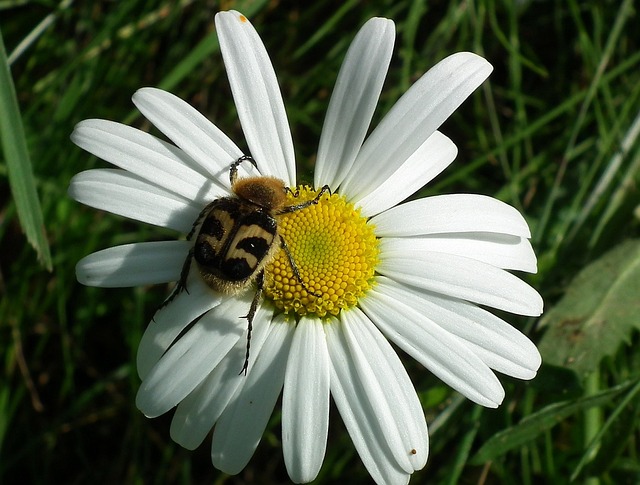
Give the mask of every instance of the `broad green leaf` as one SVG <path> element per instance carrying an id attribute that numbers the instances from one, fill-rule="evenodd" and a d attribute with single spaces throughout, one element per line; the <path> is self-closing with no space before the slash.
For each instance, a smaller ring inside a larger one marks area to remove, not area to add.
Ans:
<path id="1" fill-rule="evenodd" d="M 615 354 L 623 343 L 628 343 L 633 329 L 640 329 L 640 240 L 631 240 L 618 246 L 582 270 L 575 278 L 568 288 L 565 295 L 554 308 L 547 312 L 540 324 L 548 328 L 539 345 L 544 362 L 575 370 L 581 377 L 595 369 L 604 357 Z"/>
<path id="2" fill-rule="evenodd" d="M 47 269 L 51 270 L 52 264 L 48 243 L 45 233 L 40 204 L 36 189 L 19 109 L 1 32 L 0 33 L 0 138 L 9 176 L 9 182 L 21 225 L 30 244 L 35 248 L 39 259 Z"/>
<path id="3" fill-rule="evenodd" d="M 593 407 L 605 405 L 631 386 L 635 382 L 627 382 L 620 385 L 591 396 L 552 404 L 525 418 L 521 422 L 498 433 L 486 442 L 476 454 L 469 463 L 478 465 L 494 459 L 513 449 L 520 447 L 530 442 L 546 431 L 573 414 L 580 412 Z"/>

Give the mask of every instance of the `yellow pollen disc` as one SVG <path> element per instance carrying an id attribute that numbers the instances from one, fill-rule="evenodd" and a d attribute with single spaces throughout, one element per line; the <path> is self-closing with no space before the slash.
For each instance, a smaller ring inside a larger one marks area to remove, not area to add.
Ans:
<path id="1" fill-rule="evenodd" d="M 285 251 L 281 250 L 265 268 L 265 295 L 282 311 L 299 315 L 313 314 L 321 317 L 338 314 L 341 310 L 356 305 L 360 297 L 372 286 L 374 273 L 378 258 L 378 242 L 374 234 L 374 228 L 354 207 L 338 194 L 324 194 L 317 204 L 278 217 L 278 231 L 288 247 L 295 265 L 304 284 L 301 284 Z M 318 192 L 307 186 L 299 186 L 297 196 L 289 194 L 289 205 L 296 205 L 315 198 Z"/>

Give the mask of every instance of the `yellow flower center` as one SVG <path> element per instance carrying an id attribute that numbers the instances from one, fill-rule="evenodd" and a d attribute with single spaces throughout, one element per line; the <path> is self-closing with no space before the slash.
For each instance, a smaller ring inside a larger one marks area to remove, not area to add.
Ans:
<path id="1" fill-rule="evenodd" d="M 280 251 L 265 269 L 265 295 L 280 309 L 287 313 L 293 312 L 298 316 L 312 314 L 319 316 L 336 315 L 342 310 L 356 305 L 359 298 L 372 286 L 374 273 L 378 258 L 378 242 L 374 233 L 374 229 L 353 205 L 337 194 L 324 194 L 317 204 L 278 217 L 278 229 L 288 248 L 303 285 L 294 272 L 294 268 L 285 251 Z M 296 194 L 288 194 L 291 204 L 298 204 L 315 198 L 318 192 L 307 186 L 300 186 Z"/>

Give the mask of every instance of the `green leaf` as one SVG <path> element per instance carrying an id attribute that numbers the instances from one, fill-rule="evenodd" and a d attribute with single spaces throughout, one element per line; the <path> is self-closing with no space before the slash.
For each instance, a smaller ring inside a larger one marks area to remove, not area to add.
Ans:
<path id="1" fill-rule="evenodd" d="M 605 405 L 631 386 L 635 382 L 628 382 L 591 396 L 575 400 L 570 400 L 552 404 L 529 416 L 516 425 L 499 432 L 486 442 L 476 454 L 469 463 L 475 465 L 479 465 L 496 458 L 511 450 L 522 446 L 530 442 L 546 431 L 565 419 L 569 416 L 593 407 Z"/>
<path id="2" fill-rule="evenodd" d="M 594 370 L 604 357 L 614 355 L 623 343 L 628 343 L 633 329 L 640 329 L 640 246 L 640 241 L 634 240 L 621 244 L 588 266 L 577 275 L 558 304 L 547 313 L 540 323 L 548 328 L 539 345 L 544 362 L 572 369 L 582 376 Z"/>
<path id="3" fill-rule="evenodd" d="M 597 450 L 597 455 L 588 465 L 588 474 L 592 476 L 600 476 L 612 468 L 628 446 L 637 431 L 637 425 L 640 418 L 640 380 L 617 405 L 585 451 L 581 460 L 572 475 L 572 479 L 579 475 L 593 453 Z"/>
<path id="4" fill-rule="evenodd" d="M 7 165 L 10 186 L 20 222 L 27 239 L 37 252 L 39 260 L 49 270 L 53 269 L 50 252 L 44 228 L 42 213 L 36 189 L 19 109 L 14 86 L 9 67 L 1 32 L 0 33 L 0 140 Z"/>

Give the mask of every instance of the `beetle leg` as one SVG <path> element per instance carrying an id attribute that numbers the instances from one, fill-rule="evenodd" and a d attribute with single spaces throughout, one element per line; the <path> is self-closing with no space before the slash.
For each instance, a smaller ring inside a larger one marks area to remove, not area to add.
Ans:
<path id="1" fill-rule="evenodd" d="M 248 314 L 241 318 L 246 318 L 248 322 L 245 360 L 242 368 L 239 374 L 240 375 L 244 374 L 246 376 L 249 364 L 250 350 L 251 337 L 253 326 L 253 320 L 262 295 L 264 283 L 264 270 L 261 270 L 256 279 L 257 289 L 251 304 Z"/>
<path id="2" fill-rule="evenodd" d="M 280 215 L 297 211 L 304 209 L 312 205 L 318 204 L 321 197 L 327 192 L 331 195 L 331 191 L 329 185 L 324 185 L 314 199 L 309 200 L 298 204 L 285 207 L 276 212 L 276 215 Z M 295 195 L 295 191 L 291 193 Z M 288 190 L 291 191 L 291 189 Z"/>
<path id="3" fill-rule="evenodd" d="M 186 282 L 188 277 L 193 257 L 193 247 L 189 252 L 186 258 L 181 271 L 180 277 L 173 290 L 169 296 L 160 306 L 156 312 L 160 310 L 166 306 L 174 300 L 176 296 L 184 290 L 189 293 Z"/>
<path id="4" fill-rule="evenodd" d="M 300 272 L 286 243 L 283 237 L 281 235 L 280 238 L 281 246 L 285 253 L 288 259 L 293 271 L 294 275 L 298 281 L 308 293 L 313 295 L 317 297 L 321 297 L 322 295 L 311 290 L 307 286 L 302 279 Z"/>
<path id="5" fill-rule="evenodd" d="M 237 179 L 237 167 L 244 161 L 248 161 L 258 170 L 257 164 L 251 155 L 243 155 L 231 164 L 230 169 L 230 181 L 232 188 L 235 183 Z"/>
<path id="6" fill-rule="evenodd" d="M 184 290 L 189 293 L 186 283 L 190 268 L 194 250 L 192 246 L 183 265 L 178 282 L 169 296 L 161 305 L 158 309 L 159 310 L 166 306 L 180 293 Z M 187 235 L 186 239 L 190 241 L 201 223 L 206 214 L 210 211 L 211 207 L 216 201 L 213 201 L 205 206 L 199 214 L 190 231 Z"/>

